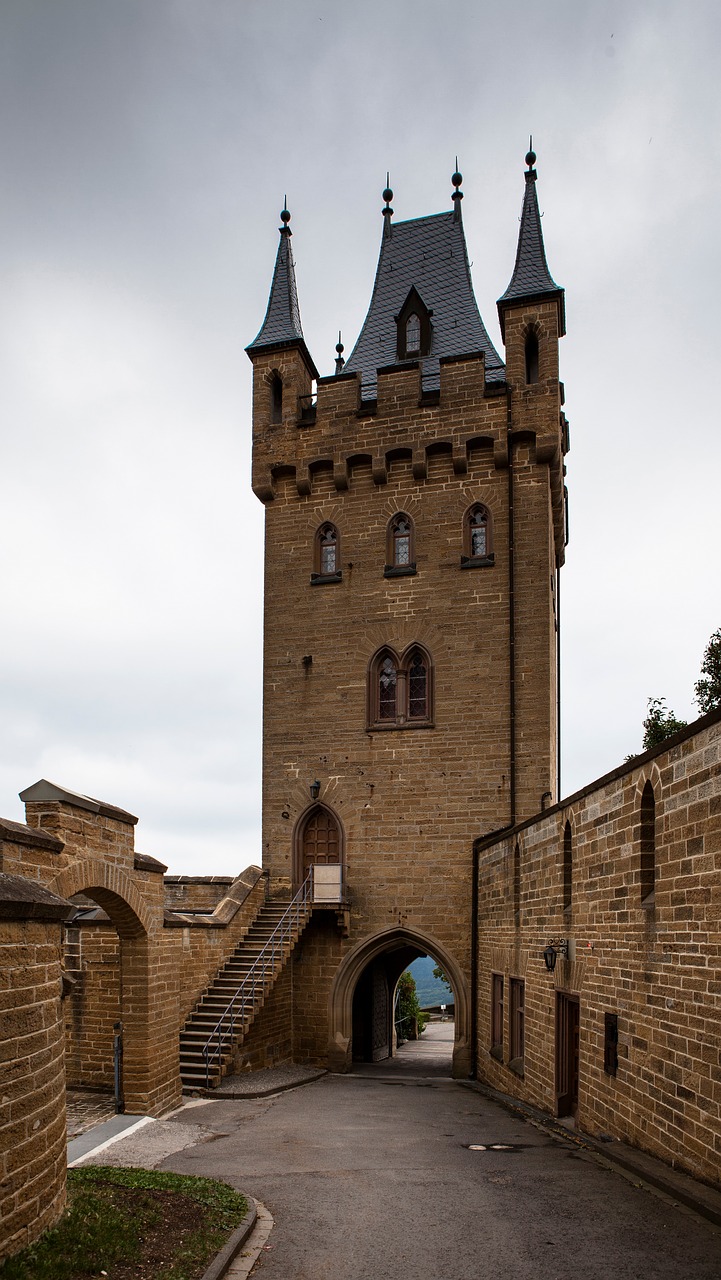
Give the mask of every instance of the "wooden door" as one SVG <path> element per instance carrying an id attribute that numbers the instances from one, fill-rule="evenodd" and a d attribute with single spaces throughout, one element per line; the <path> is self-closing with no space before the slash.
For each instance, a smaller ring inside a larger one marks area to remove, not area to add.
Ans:
<path id="1" fill-rule="evenodd" d="M 337 822 L 330 812 L 322 808 L 318 808 L 311 813 L 305 825 L 302 841 L 303 863 L 303 881 L 307 876 L 311 865 L 334 865 L 340 863 L 340 836 Z"/>
<path id="2" fill-rule="evenodd" d="M 560 991 L 556 994 L 556 1077 L 557 1113 L 559 1117 L 576 1115 L 578 1103 L 579 1081 L 579 1043 L 580 1011 L 579 998 Z"/>

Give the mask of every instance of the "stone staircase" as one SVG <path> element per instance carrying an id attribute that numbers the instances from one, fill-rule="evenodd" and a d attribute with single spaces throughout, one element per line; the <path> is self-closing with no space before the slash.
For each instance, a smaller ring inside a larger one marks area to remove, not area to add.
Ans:
<path id="1" fill-rule="evenodd" d="M 312 905 L 308 881 L 291 902 L 286 899 L 270 899 L 265 902 L 242 942 L 238 945 L 190 1014 L 180 1035 L 180 1073 L 184 1089 L 215 1087 L 227 1070 L 234 1048 L 248 1032 L 294 948 L 310 917 Z M 208 1062 L 206 1067 L 206 1046 L 208 1050 Z"/>

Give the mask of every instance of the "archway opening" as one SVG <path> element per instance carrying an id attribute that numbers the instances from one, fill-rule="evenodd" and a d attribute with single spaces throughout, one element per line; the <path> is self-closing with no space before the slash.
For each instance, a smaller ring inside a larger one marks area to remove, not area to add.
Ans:
<path id="1" fill-rule="evenodd" d="M 147 1042 L 147 992 L 148 958 L 147 934 L 143 925 L 126 901 L 104 887 L 90 886 L 68 897 L 75 909 L 65 926 L 64 971 L 64 1000 L 66 1087 L 74 1104 L 68 1114 L 74 1116 L 73 1136 L 114 1111 L 145 1112 L 137 1095 L 138 1058 Z"/>
<path id="2" fill-rule="evenodd" d="M 359 971 L 352 993 L 352 1023 L 350 1053 L 353 1073 L 366 1075 L 391 1073 L 421 1075 L 452 1076 L 456 1041 L 454 1015 L 455 998 L 450 980 L 444 982 L 433 979 L 432 972 L 435 967 L 445 973 L 442 963 L 428 950 L 407 939 L 397 938 L 388 943 L 387 947 L 371 957 Z"/>

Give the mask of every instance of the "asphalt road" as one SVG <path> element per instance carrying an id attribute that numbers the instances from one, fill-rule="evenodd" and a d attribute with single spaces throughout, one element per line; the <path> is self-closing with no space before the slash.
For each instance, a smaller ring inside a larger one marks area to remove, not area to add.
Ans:
<path id="1" fill-rule="evenodd" d="M 381 1073 L 374 1075 L 328 1077 L 271 1098 L 208 1102 L 183 1115 L 204 1128 L 202 1141 L 171 1154 L 160 1166 L 180 1172 L 222 1178 L 266 1204 L 276 1224 L 252 1274 L 262 1280 L 516 1280 L 663 1280 L 668 1277 L 708 1280 L 721 1278 L 721 1230 L 605 1166 L 591 1155 L 508 1112 L 472 1090 L 443 1078 Z M 508 1150 L 470 1150 L 471 1145 L 508 1145 Z"/>

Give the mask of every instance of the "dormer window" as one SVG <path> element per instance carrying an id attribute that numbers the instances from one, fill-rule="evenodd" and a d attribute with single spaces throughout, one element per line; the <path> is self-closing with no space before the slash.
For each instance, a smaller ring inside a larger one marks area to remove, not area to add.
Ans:
<path id="1" fill-rule="evenodd" d="M 412 313 L 406 323 L 406 353 L 409 357 L 415 354 L 420 354 L 421 332 L 420 319 L 416 313 Z"/>
<path id="2" fill-rule="evenodd" d="M 426 306 L 416 288 L 412 287 L 399 314 L 395 317 L 397 328 L 397 359 L 400 361 L 417 358 L 421 358 L 430 354 L 432 341 L 431 311 Z"/>

